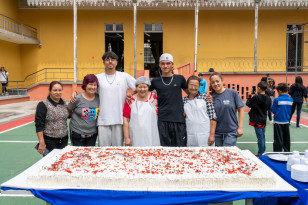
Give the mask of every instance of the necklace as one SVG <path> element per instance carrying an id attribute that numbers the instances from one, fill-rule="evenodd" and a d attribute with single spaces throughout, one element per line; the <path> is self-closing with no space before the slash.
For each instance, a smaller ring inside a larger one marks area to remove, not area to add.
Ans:
<path id="1" fill-rule="evenodd" d="M 174 76 L 173 74 L 171 80 L 168 84 L 164 82 L 163 77 L 160 75 L 162 81 L 164 85 L 168 86 L 172 83 L 173 79 L 173 75 Z"/>
<path id="2" fill-rule="evenodd" d="M 105 73 L 106 80 L 111 86 L 115 80 L 116 76 L 116 72 L 115 72 L 112 82 L 109 82 L 108 77 L 107 79 L 107 74 Z"/>

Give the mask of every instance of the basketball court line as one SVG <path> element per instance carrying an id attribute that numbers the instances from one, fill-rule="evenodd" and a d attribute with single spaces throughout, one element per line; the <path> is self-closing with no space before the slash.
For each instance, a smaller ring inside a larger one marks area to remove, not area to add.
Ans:
<path id="1" fill-rule="evenodd" d="M 13 121 L 3 124 L 0 127 L 0 134 L 17 128 L 24 126 L 33 122 L 35 118 L 35 115 L 33 115 L 28 117 L 27 117 Z"/>
<path id="2" fill-rule="evenodd" d="M 0 127 L 0 134 L 4 133 L 8 131 L 10 131 L 17 128 L 27 125 L 35 121 L 35 115 L 33 115 L 28 117 L 27 117 L 17 120 L 3 124 Z M 300 125 L 308 128 L 308 119 L 302 118 L 301 117 L 301 121 Z M 292 123 L 296 123 L 296 116 L 293 116 L 291 121 Z"/>
<path id="3" fill-rule="evenodd" d="M 24 126 L 32 123 L 33 122 L 28 122 L 30 123 L 26 123 L 12 128 L 2 131 L 0 131 L 0 134 L 13 130 Z"/>
<path id="4" fill-rule="evenodd" d="M 254 144 L 255 143 L 256 145 L 257 142 L 258 141 L 254 142 L 237 142 L 237 144 Z M 308 141 L 301 141 L 297 142 L 291 142 L 291 144 L 301 144 L 308 143 Z M 272 143 L 274 142 L 265 142 L 268 144 Z"/>
<path id="5" fill-rule="evenodd" d="M 0 141 L 0 143 L 38 143 L 38 141 Z"/>
<path id="6" fill-rule="evenodd" d="M 0 141 L 0 143 L 38 143 L 38 141 Z M 253 142 L 237 142 L 237 144 L 257 144 L 257 141 Z M 308 141 L 301 141 L 297 142 L 291 142 L 291 144 L 301 144 L 308 143 Z M 269 144 L 272 143 L 274 142 L 272 142 L 265 142 Z"/>

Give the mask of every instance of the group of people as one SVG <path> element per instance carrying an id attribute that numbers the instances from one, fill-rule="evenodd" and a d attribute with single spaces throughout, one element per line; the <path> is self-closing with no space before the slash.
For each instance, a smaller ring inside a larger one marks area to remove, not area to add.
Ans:
<path id="1" fill-rule="evenodd" d="M 305 98 L 308 103 L 307 92 L 307 88 L 303 84 L 302 78 L 298 75 L 295 79 L 295 83 L 291 85 L 289 90 L 287 83 L 280 83 L 275 87 L 275 81 L 271 78 L 263 77 L 257 86 L 257 92 L 254 96 L 247 99 L 246 105 L 251 108 L 249 115 L 249 124 L 255 128 L 255 132 L 257 137 L 258 147 L 258 156 L 262 155 L 265 151 L 265 130 L 267 118 L 267 112 L 271 124 L 272 122 L 272 112 L 274 115 L 274 136 L 273 151 L 276 152 L 290 152 L 290 132 L 289 128 L 291 120 L 297 106 L 297 113 L 296 128 L 301 128 L 300 123 L 299 125 L 300 119 L 301 110 L 304 98 Z M 278 97 L 274 99 L 274 89 L 276 89 L 278 93 Z"/>
<path id="2" fill-rule="evenodd" d="M 118 57 L 115 53 L 108 51 L 102 57 L 106 72 L 96 75 L 90 74 L 84 77 L 82 88 L 84 92 L 80 93 L 74 92 L 68 105 L 61 99 L 63 87 L 60 82 L 54 81 L 50 84 L 48 97 L 38 104 L 35 119 L 36 130 L 39 141 L 38 152 L 43 155 L 56 148 L 62 148 L 68 144 L 68 129 L 66 121 L 71 116 L 69 128 L 72 145 L 77 146 L 95 146 L 98 137 L 98 146 L 176 146 L 180 147 L 187 146 L 236 146 L 237 138 L 243 135 L 244 105 L 238 93 L 232 89 L 225 88 L 223 78 L 219 73 L 212 73 L 209 79 L 209 86 L 212 91 L 211 95 L 203 93 L 204 79 L 196 76 L 189 77 L 186 83 L 185 77 L 173 73 L 174 65 L 173 56 L 167 53 L 161 55 L 159 59 L 160 76 L 151 80 L 143 76 L 135 79 L 126 73 L 116 71 Z M 264 85 L 258 84 L 258 92 L 263 89 Z M 276 114 L 275 99 L 272 112 Z M 188 95 L 182 99 L 182 92 Z M 133 93 L 128 90 L 133 90 Z"/>

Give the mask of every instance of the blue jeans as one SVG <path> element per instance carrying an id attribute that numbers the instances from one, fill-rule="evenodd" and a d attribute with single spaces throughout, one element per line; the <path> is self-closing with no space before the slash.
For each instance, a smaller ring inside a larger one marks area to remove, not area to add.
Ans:
<path id="1" fill-rule="evenodd" d="M 215 146 L 219 147 L 224 146 L 236 146 L 237 141 L 237 137 L 238 135 L 236 131 L 233 131 L 233 132 L 221 134 L 217 133 L 215 133 Z"/>
<path id="2" fill-rule="evenodd" d="M 82 138 L 81 134 L 75 132 L 71 130 L 71 136 L 70 134 L 72 145 L 75 146 L 86 146 L 84 147 L 91 146 L 95 146 L 96 144 L 97 137 L 98 133 L 93 134 L 93 136 L 85 138 Z"/>
<path id="3" fill-rule="evenodd" d="M 255 132 L 257 137 L 258 149 L 258 155 L 260 156 L 264 153 L 266 148 L 265 143 L 265 128 L 256 128 L 255 126 Z"/>

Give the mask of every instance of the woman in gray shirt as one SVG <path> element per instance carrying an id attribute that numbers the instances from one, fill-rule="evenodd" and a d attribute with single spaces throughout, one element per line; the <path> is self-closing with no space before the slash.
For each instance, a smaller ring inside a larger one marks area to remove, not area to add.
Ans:
<path id="1" fill-rule="evenodd" d="M 210 84 L 213 91 L 213 95 L 212 93 L 214 105 L 217 117 L 217 124 L 215 132 L 215 146 L 236 146 L 237 138 L 243 136 L 244 109 L 243 109 L 244 105 L 237 91 L 230 89 L 225 88 L 222 76 L 218 73 L 213 73 L 210 77 Z M 238 111 L 238 120 L 236 115 Z"/>
<path id="2" fill-rule="evenodd" d="M 97 77 L 93 74 L 89 74 L 84 77 L 82 85 L 83 92 L 77 95 L 75 103 L 69 103 L 68 108 L 72 111 L 72 115 L 70 123 L 70 133 L 71 141 L 73 146 L 95 146 L 97 137 L 97 128 L 96 124 L 99 111 L 99 97 L 96 92 L 98 86 L 98 82 Z"/>

